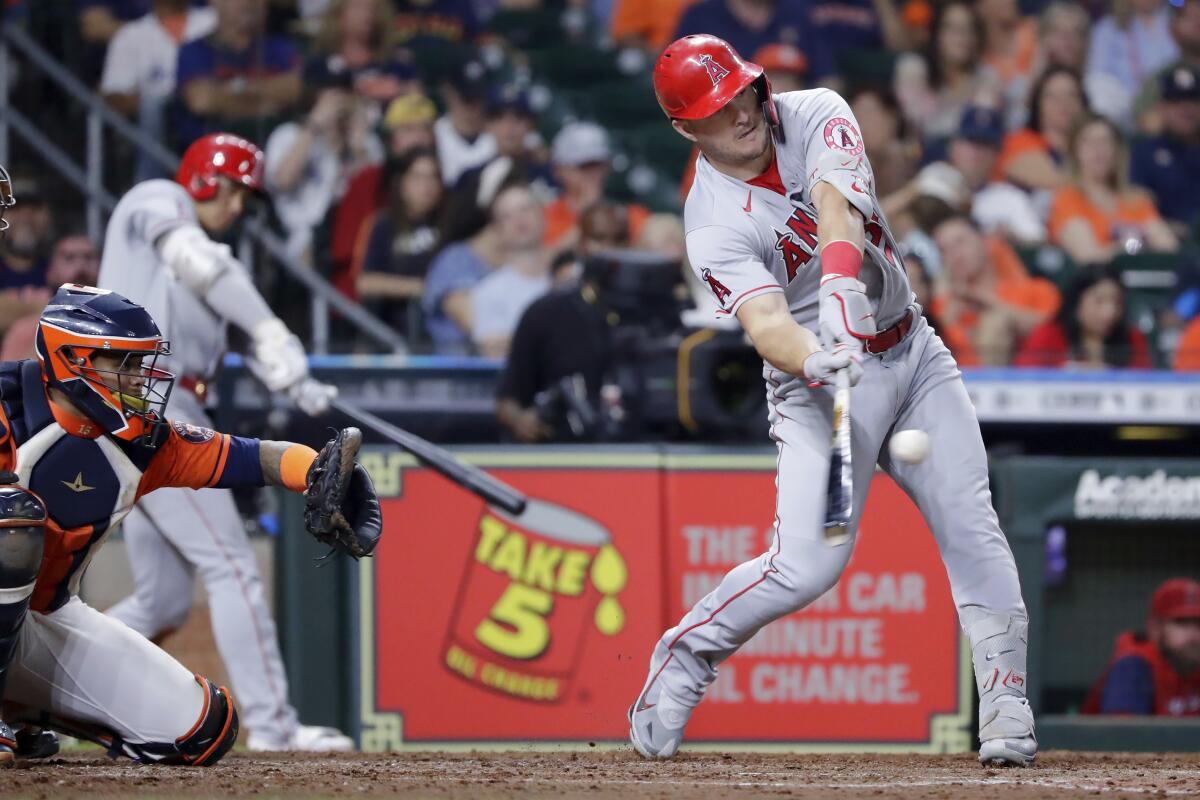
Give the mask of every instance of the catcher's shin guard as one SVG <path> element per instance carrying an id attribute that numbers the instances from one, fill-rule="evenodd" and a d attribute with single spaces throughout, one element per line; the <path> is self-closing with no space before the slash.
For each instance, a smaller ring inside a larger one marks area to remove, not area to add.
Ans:
<path id="1" fill-rule="evenodd" d="M 0 489 L 0 697 L 3 697 L 8 671 L 15 653 L 21 629 L 24 624 L 42 560 L 46 515 L 45 507 L 37 496 L 17 486 L 3 485 Z M 12 735 L 0 736 L 0 745 L 7 747 Z"/>
<path id="2" fill-rule="evenodd" d="M 220 760 L 235 744 L 239 730 L 238 716 L 232 697 L 226 688 L 217 686 L 202 676 L 196 675 L 196 680 L 205 691 L 205 701 L 199 718 L 193 728 L 172 742 L 129 742 L 110 730 L 49 715 L 43 715 L 36 719 L 38 723 L 78 738 L 94 742 L 106 748 L 110 757 L 125 756 L 141 763 L 152 764 L 194 766 L 211 766 Z"/>
<path id="3" fill-rule="evenodd" d="M 1026 696 L 1027 620 L 1024 616 L 988 614 L 979 609 L 964 609 L 964 618 L 974 616 L 970 622 L 964 619 L 966 630 L 972 649 L 972 657 L 979 695 L 979 718 L 980 760 L 986 764 L 1001 765 L 1024 765 L 1033 762 L 1037 752 L 1033 713 Z"/>

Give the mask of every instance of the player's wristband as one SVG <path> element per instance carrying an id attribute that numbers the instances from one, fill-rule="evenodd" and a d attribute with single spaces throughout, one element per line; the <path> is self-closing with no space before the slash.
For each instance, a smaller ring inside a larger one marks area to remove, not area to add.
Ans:
<path id="1" fill-rule="evenodd" d="M 860 250 L 851 242 L 842 240 L 836 240 L 825 245 L 821 252 L 822 276 L 836 276 L 857 279 L 861 269 L 863 256 Z"/>
<path id="2" fill-rule="evenodd" d="M 317 456 L 317 452 L 310 447 L 300 444 L 293 444 L 285 450 L 281 458 L 280 473 L 283 485 L 294 492 L 303 493 L 307 487 L 307 475 L 310 468 Z"/>

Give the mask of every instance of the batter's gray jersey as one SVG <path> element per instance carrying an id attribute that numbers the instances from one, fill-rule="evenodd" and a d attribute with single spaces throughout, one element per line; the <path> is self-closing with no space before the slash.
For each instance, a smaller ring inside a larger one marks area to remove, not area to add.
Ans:
<path id="1" fill-rule="evenodd" d="M 204 378 L 211 377 L 226 349 L 226 324 L 205 303 L 173 276 L 162 260 L 156 245 L 162 236 L 184 224 L 199 225 L 192 200 L 183 187 L 172 181 L 156 179 L 137 184 L 119 201 L 108 223 L 98 281 L 100 287 L 118 292 L 147 309 L 171 345 L 172 353 L 161 366 L 177 374 Z"/>
<path id="2" fill-rule="evenodd" d="M 686 201 L 684 216 L 688 256 L 696 275 L 708 286 L 721 306 L 720 314 L 734 315 L 745 301 L 766 293 L 784 291 L 792 313 L 799 323 L 817 333 L 818 293 L 821 271 L 817 240 L 817 212 L 812 202 L 811 187 L 823 180 L 837 188 L 866 219 L 866 242 L 861 276 L 881 330 L 901 320 L 913 298 L 895 242 L 875 197 L 873 176 L 857 122 L 845 101 L 830 89 L 815 89 L 775 95 L 786 142 L 776 141 L 776 164 L 783 191 L 748 183 L 718 172 L 702 155 L 697 161 L 696 175 Z"/>

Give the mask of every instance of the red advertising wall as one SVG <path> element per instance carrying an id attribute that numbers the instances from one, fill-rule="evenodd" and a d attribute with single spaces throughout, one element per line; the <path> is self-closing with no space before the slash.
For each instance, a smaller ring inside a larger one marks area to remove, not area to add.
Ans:
<path id="1" fill-rule="evenodd" d="M 959 629 L 945 574 L 933 539 L 916 507 L 890 478 L 876 474 L 851 560 L 837 585 L 809 608 L 773 622 L 719 667 L 719 676 L 687 727 L 687 741 L 923 742 L 929 739 L 932 715 L 957 712 L 959 701 Z M 770 513 L 774 506 L 774 475 L 760 472 L 679 471 L 666 474 L 668 617 L 672 624 L 718 583 L 728 569 L 769 549 L 772 538 Z"/>
<path id="2" fill-rule="evenodd" d="M 774 500 L 773 458 L 762 471 L 664 470 L 644 457 L 623 468 L 610 456 L 592 467 L 582 455 L 557 468 L 491 470 L 532 497 L 531 510 L 511 519 L 425 469 L 406 469 L 384 507 L 386 534 L 375 559 L 364 561 L 363 699 L 364 743 L 385 749 L 401 743 L 624 740 L 627 736 L 626 710 L 645 680 L 651 646 L 728 568 L 762 552 L 769 542 Z M 773 623 L 728 662 L 687 729 L 690 742 L 929 743 L 934 715 L 960 713 L 959 633 L 948 586 L 933 540 L 912 503 L 887 477 L 874 482 L 854 556 L 839 585 L 811 608 Z M 371 726 L 388 732 L 380 738 L 365 735 Z"/>

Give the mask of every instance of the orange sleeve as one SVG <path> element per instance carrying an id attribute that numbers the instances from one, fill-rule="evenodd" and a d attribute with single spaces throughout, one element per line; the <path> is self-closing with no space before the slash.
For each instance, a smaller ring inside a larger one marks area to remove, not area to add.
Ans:
<path id="1" fill-rule="evenodd" d="M 660 50 L 668 44 L 678 24 L 680 16 L 693 0 L 617 0 L 610 25 L 610 34 L 615 41 L 631 38 L 643 38 L 655 51 Z"/>
<path id="2" fill-rule="evenodd" d="M 1121 216 L 1124 221 L 1135 223 L 1148 223 L 1161 218 L 1151 198 L 1137 191 L 1122 204 Z"/>
<path id="3" fill-rule="evenodd" d="M 1174 370 L 1179 371 L 1200 371 L 1200 317 L 1196 317 L 1187 325 L 1179 342 L 1174 361 Z"/>
<path id="4" fill-rule="evenodd" d="M 1009 164 L 1016 158 L 1023 154 L 1034 151 L 1047 151 L 1047 144 L 1041 135 L 1031 129 L 1021 129 L 1008 134 L 1005 138 L 1001 150 L 993 171 L 993 179 L 999 181 L 1006 180 L 1005 176 Z"/>
<path id="5" fill-rule="evenodd" d="M 576 223 L 576 216 L 563 197 L 546 206 L 544 210 L 545 227 L 543 242 L 544 246 L 552 246 L 569 233 Z"/>
<path id="6" fill-rule="evenodd" d="M 139 496 L 159 488 L 169 487 L 202 488 L 212 487 L 257 486 L 264 482 L 258 453 L 258 440 L 231 436 L 198 426 L 176 421 L 170 422 L 168 438 L 155 454 L 143 475 L 138 490 Z"/>
<path id="7" fill-rule="evenodd" d="M 1048 230 L 1051 241 L 1057 243 L 1063 229 L 1071 219 L 1082 218 L 1090 224 L 1089 206 L 1086 199 L 1079 190 L 1073 187 L 1065 187 L 1055 192 L 1048 220 Z"/>
<path id="8" fill-rule="evenodd" d="M 1007 281 L 998 283 L 996 287 L 996 295 L 1007 303 L 1030 310 L 1044 313 L 1048 317 L 1057 312 L 1061 299 L 1058 289 L 1050 281 L 1040 278 L 1031 278 L 1021 281 Z"/>
<path id="9" fill-rule="evenodd" d="M 1027 268 L 1011 245 L 1001 237 L 993 234 L 985 236 L 988 254 L 994 274 L 1001 281 L 1027 279 L 1029 275 Z"/>

